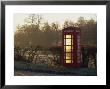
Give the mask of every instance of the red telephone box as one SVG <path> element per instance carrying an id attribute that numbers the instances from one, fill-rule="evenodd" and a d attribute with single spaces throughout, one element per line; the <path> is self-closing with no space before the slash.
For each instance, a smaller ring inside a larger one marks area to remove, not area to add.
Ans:
<path id="1" fill-rule="evenodd" d="M 63 59 L 62 57 L 62 62 L 64 66 L 68 66 L 72 67 L 70 66 L 75 67 L 79 67 L 81 64 L 81 51 L 80 42 L 80 38 L 81 34 L 80 36 L 81 33 L 79 28 L 77 27 L 67 27 L 69 28 L 64 28 L 62 31 L 62 45 L 63 49 L 62 47 L 63 51 L 62 49 L 63 53 L 62 51 L 63 55 L 62 53 Z"/>

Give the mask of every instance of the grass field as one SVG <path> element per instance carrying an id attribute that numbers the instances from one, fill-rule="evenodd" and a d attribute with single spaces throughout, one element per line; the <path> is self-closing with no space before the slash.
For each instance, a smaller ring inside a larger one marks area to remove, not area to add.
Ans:
<path id="1" fill-rule="evenodd" d="M 69 68 L 62 66 L 50 66 L 46 64 L 36 64 L 30 63 L 19 61 L 15 61 L 14 68 L 14 72 L 15 76 L 52 76 L 50 75 L 55 76 L 97 76 L 97 70 L 96 69 L 82 68 Z"/>

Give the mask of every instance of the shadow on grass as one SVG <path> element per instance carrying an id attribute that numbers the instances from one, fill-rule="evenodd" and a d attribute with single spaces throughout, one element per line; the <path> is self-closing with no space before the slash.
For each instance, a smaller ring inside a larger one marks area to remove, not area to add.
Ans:
<path id="1" fill-rule="evenodd" d="M 58 75 L 59 76 L 97 76 L 97 70 L 96 69 L 82 68 L 69 68 L 62 66 L 50 66 L 46 64 L 36 64 L 30 63 L 19 61 L 15 61 L 14 68 L 15 71 L 26 71 L 40 73 L 44 73 L 43 77 L 44 75 L 45 77 L 45 73 Z"/>

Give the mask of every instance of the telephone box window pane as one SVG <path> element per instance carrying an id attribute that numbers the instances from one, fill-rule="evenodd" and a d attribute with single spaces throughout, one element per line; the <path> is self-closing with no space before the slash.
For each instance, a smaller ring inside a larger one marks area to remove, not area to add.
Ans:
<path id="1" fill-rule="evenodd" d="M 71 45 L 71 39 L 66 39 L 66 45 Z"/>
<path id="2" fill-rule="evenodd" d="M 66 60 L 66 63 L 71 63 L 71 60 Z"/>
<path id="3" fill-rule="evenodd" d="M 66 46 L 66 52 L 71 52 L 71 46 Z"/>
<path id="4" fill-rule="evenodd" d="M 64 40 L 64 46 L 65 44 L 65 38 Z"/>
<path id="5" fill-rule="evenodd" d="M 70 38 L 71 40 L 71 35 L 66 35 L 66 38 Z"/>
<path id="6" fill-rule="evenodd" d="M 64 48 L 64 52 L 66 48 L 66 47 L 65 45 Z"/>
<path id="7" fill-rule="evenodd" d="M 66 53 L 66 59 L 71 59 L 71 53 Z"/>

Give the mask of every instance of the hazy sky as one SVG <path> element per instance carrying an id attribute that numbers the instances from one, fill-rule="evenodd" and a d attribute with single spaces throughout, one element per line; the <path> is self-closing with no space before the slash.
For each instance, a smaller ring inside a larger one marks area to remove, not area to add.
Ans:
<path id="1" fill-rule="evenodd" d="M 79 17 L 83 17 L 88 20 L 88 19 L 92 19 L 91 18 L 95 20 L 97 20 L 97 17 L 95 13 L 94 14 L 92 13 L 93 14 L 87 13 L 43 13 L 39 14 L 41 13 L 37 14 L 35 13 L 33 14 L 40 15 L 41 15 L 43 19 L 42 22 L 47 22 L 48 20 L 48 23 L 56 22 L 60 24 L 61 26 L 63 24 L 65 20 L 70 20 L 74 22 L 76 22 L 77 21 Z M 19 24 L 20 25 L 24 24 L 24 19 L 28 17 L 30 14 L 17 13 L 15 14 L 14 15 L 14 30 L 16 30 L 16 26 Z"/>

